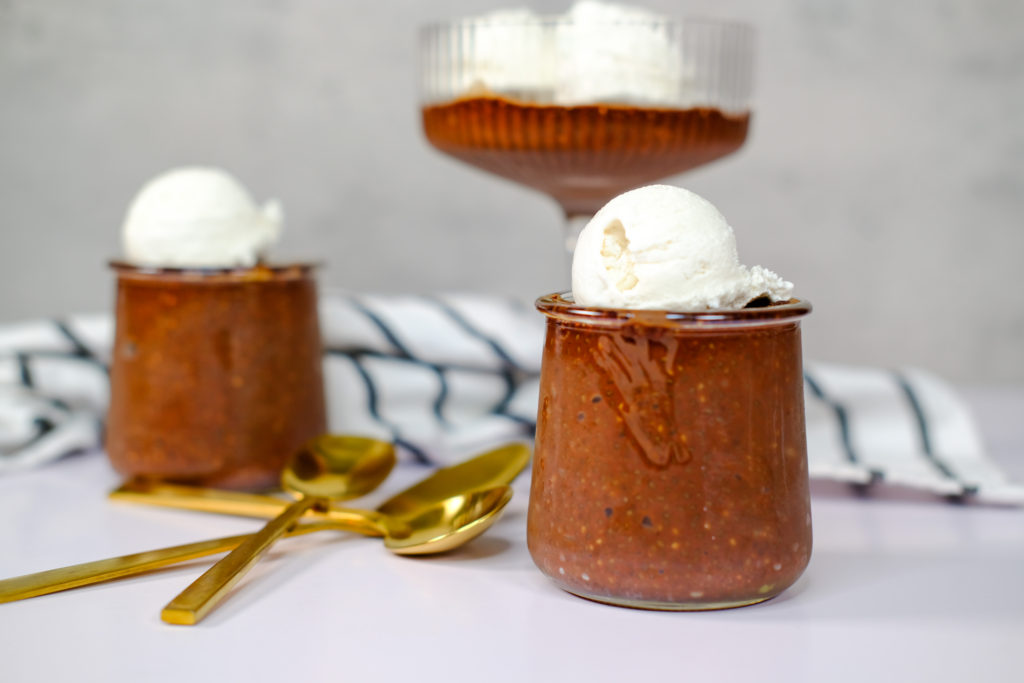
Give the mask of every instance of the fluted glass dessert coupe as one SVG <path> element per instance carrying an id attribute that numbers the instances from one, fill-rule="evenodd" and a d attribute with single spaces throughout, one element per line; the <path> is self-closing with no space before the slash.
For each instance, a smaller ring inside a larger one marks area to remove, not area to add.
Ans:
<path id="1" fill-rule="evenodd" d="M 624 191 L 693 169 L 738 150 L 746 139 L 751 116 L 753 29 L 746 24 L 709 20 L 676 20 L 605 22 L 536 17 L 517 20 L 484 17 L 423 26 L 420 35 L 422 120 L 426 138 L 436 149 L 474 167 L 538 190 L 556 200 L 565 215 L 565 243 L 570 256 L 579 231 L 599 207 Z"/>

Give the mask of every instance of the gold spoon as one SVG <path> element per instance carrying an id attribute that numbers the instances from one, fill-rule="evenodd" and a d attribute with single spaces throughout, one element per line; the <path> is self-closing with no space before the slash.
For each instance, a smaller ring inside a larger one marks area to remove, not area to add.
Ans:
<path id="1" fill-rule="evenodd" d="M 329 461 L 320 462 L 317 467 L 310 467 L 309 463 L 295 460 L 285 469 L 289 474 L 283 477 L 286 487 L 307 496 L 290 505 L 279 515 L 214 565 L 163 608 L 160 618 L 168 624 L 193 625 L 202 620 L 278 538 L 286 534 L 308 508 L 328 502 L 332 492 L 329 476 L 331 465 Z M 377 524 L 385 539 L 385 546 L 397 554 L 427 554 L 447 551 L 465 543 L 479 535 L 491 526 L 512 496 L 511 487 L 505 486 L 455 496 L 424 510 L 413 517 L 404 519 L 376 511 L 367 513 Z"/>
<path id="2" fill-rule="evenodd" d="M 453 496 L 437 504 L 427 508 L 410 518 L 378 513 L 382 526 L 385 547 L 398 555 L 425 555 L 446 552 L 461 546 L 480 535 L 496 522 L 500 513 L 513 496 L 511 486 L 504 485 L 487 489 L 470 491 L 464 494 Z"/>
<path id="3" fill-rule="evenodd" d="M 302 496 L 256 533 L 219 561 L 166 605 L 160 616 L 167 623 L 187 625 L 198 623 L 216 606 L 274 542 L 294 526 L 305 513 L 315 507 L 323 509 L 338 495 L 338 484 L 333 477 L 334 464 L 330 458 L 331 452 L 302 451 L 289 462 L 282 477 L 283 487 Z M 474 537 L 488 527 L 475 518 L 483 509 L 478 502 L 465 511 L 456 503 L 408 520 L 410 526 L 403 525 L 402 534 L 389 527 L 386 544 L 392 550 L 405 554 L 431 552 L 428 547 L 432 545 L 441 550 L 450 549 Z M 503 508 L 511 494 L 509 489 L 492 498 Z"/>
<path id="4" fill-rule="evenodd" d="M 511 497 L 511 489 L 507 486 L 478 489 L 418 508 L 411 517 L 385 514 L 378 511 L 332 508 L 330 517 L 298 524 L 285 532 L 289 537 L 324 530 L 342 530 L 384 538 L 386 547 L 398 554 L 411 555 L 445 552 L 469 541 L 486 531 L 497 519 L 502 509 Z M 251 536 L 244 534 L 127 555 L 16 577 L 0 581 L 0 603 L 29 598 L 142 573 L 165 566 L 234 549 Z M 404 494 L 399 494 L 390 500 L 401 500 Z"/>
<path id="5" fill-rule="evenodd" d="M 344 500 L 362 496 L 377 488 L 387 477 L 396 463 L 394 447 L 387 442 L 361 436 L 325 434 L 315 437 L 304 444 L 292 457 L 281 474 L 282 484 L 287 491 L 302 491 L 308 497 Z M 306 502 L 299 499 L 294 505 Z"/>
<path id="6" fill-rule="evenodd" d="M 299 521 L 306 512 L 314 508 L 325 510 L 331 500 L 337 498 L 338 482 L 332 477 L 335 466 L 328 451 L 320 452 L 303 450 L 289 462 L 282 476 L 283 487 L 302 496 L 256 533 L 215 564 L 164 607 L 160 616 L 166 623 L 190 625 L 200 622 L 274 543 Z M 423 483 L 408 490 L 404 497 L 387 501 L 377 513 L 385 530 L 385 545 L 398 554 L 423 554 L 448 550 L 462 544 L 486 530 L 511 496 L 511 490 L 495 491 L 483 497 L 457 497 L 413 516 L 418 501 L 438 487 L 451 486 L 460 475 L 442 470 L 430 478 L 435 486 Z M 386 522 L 389 509 L 406 517 L 398 528 Z"/>
<path id="7" fill-rule="evenodd" d="M 295 526 L 306 512 L 314 508 L 325 509 L 331 501 L 347 497 L 357 465 L 353 467 L 351 452 L 344 448 L 301 448 L 287 463 L 282 473 L 281 481 L 284 489 L 298 495 L 298 499 L 289 505 L 259 531 L 251 536 L 212 566 L 163 608 L 161 616 L 165 622 L 177 624 L 196 624 L 226 596 L 228 592 L 270 548 L 280 538 L 291 528 Z M 394 464 L 394 451 L 390 444 L 385 444 L 386 448 L 378 452 L 386 454 L 388 461 L 384 477 Z M 365 471 L 377 473 L 384 468 L 369 466 Z"/>
<path id="8" fill-rule="evenodd" d="M 349 531 L 369 536 L 386 536 L 381 515 L 408 521 L 439 505 L 450 511 L 454 508 L 450 500 L 465 492 L 503 487 L 514 480 L 529 462 L 530 451 L 523 443 L 510 443 L 454 465 L 436 470 L 429 476 L 391 497 L 376 508 L 376 512 L 332 507 L 325 512 L 310 511 L 317 521 L 296 525 L 287 534 L 296 535 L 329 529 Z M 236 547 L 247 538 L 248 534 L 192 543 L 101 560 L 0 580 L 0 603 L 29 598 L 143 573 L 165 566 L 223 552 Z M 277 497 L 149 482 L 130 482 L 110 494 L 111 500 L 260 517 L 273 517 L 286 507 L 286 502 Z M 421 547 L 420 552 L 441 552 L 452 548 L 455 538 L 465 543 L 473 537 L 465 534 L 449 538 L 441 532 L 429 536 L 437 539 Z M 474 527 L 481 534 L 496 519 L 501 507 L 497 504 L 492 512 L 480 511 L 481 517 L 490 519 Z M 417 547 L 407 547 L 404 554 L 417 554 Z M 465 519 L 467 527 L 475 520 Z"/>

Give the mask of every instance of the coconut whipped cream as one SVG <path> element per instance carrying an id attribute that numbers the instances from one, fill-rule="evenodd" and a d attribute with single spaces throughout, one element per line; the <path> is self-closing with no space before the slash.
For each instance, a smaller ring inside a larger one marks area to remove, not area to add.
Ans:
<path id="1" fill-rule="evenodd" d="M 465 32 L 461 60 L 455 65 L 457 85 L 464 95 L 491 93 L 568 105 L 594 103 L 619 104 L 678 105 L 684 102 L 684 68 L 680 55 L 679 37 L 674 33 L 664 17 L 645 10 L 624 5 L 582 0 L 573 5 L 565 14 L 554 16 L 539 15 L 527 9 L 500 10 L 466 21 L 461 29 Z"/>
<path id="2" fill-rule="evenodd" d="M 124 255 L 127 261 L 135 265 L 158 267 L 226 268 L 251 266 L 263 259 L 280 234 L 282 219 L 281 205 L 274 199 L 258 207 L 244 186 L 222 169 L 202 167 L 186 167 L 171 170 L 151 180 L 139 192 L 129 207 L 122 231 Z"/>
<path id="3" fill-rule="evenodd" d="M 595 214 L 579 236 L 572 263 L 572 289 L 576 303 L 593 307 L 666 310 L 673 311 L 736 310 L 755 299 L 766 296 L 773 301 L 789 300 L 794 285 L 762 266 L 746 267 L 740 263 L 733 230 L 722 215 L 709 201 L 683 188 L 663 185 L 652 185 L 627 192 L 613 199 Z"/>

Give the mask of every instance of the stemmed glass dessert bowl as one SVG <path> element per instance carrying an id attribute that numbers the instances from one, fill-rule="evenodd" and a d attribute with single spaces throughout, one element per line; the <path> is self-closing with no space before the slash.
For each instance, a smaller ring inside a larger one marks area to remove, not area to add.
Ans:
<path id="1" fill-rule="evenodd" d="M 579 231 L 596 210 L 621 192 L 695 168 L 738 150 L 748 134 L 752 80 L 753 30 L 745 24 L 710 20 L 603 21 L 504 14 L 424 26 L 420 33 L 422 121 L 427 140 L 438 150 L 475 167 L 535 189 L 555 199 L 565 215 L 566 248 L 571 253 Z"/>

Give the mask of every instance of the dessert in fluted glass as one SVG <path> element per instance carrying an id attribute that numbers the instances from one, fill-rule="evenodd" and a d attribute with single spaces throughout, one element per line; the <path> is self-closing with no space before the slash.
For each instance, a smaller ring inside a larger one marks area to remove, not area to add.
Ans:
<path id="1" fill-rule="evenodd" d="M 564 16 L 539 16 L 525 10 L 501 11 L 475 18 L 425 27 L 421 35 L 423 124 L 427 139 L 439 150 L 473 166 L 534 188 L 556 199 L 567 217 L 567 247 L 570 251 L 580 227 L 605 202 L 628 189 L 702 165 L 737 150 L 746 138 L 750 117 L 752 33 L 746 25 L 724 22 L 669 19 L 638 8 L 587 1 L 576 3 Z"/>
<path id="2" fill-rule="evenodd" d="M 285 460 L 306 440 L 326 431 L 316 282 L 309 264 L 268 265 L 264 260 L 280 229 L 280 209 L 274 202 L 258 209 L 238 181 L 218 169 L 186 168 L 166 173 L 145 186 L 131 205 L 124 227 L 125 261 L 112 264 L 117 277 L 116 328 L 111 371 L 111 397 L 105 445 L 112 464 L 123 475 L 237 489 L 266 489 L 276 485 Z"/>
<path id="3" fill-rule="evenodd" d="M 767 269 L 740 265 L 732 229 L 709 202 L 680 188 L 653 185 L 624 194 L 599 211 L 581 234 L 573 263 L 573 294 L 544 296 L 536 304 L 547 317 L 536 444 L 528 522 L 528 547 L 537 566 L 565 590 L 598 601 L 648 609 L 693 610 L 741 606 L 771 598 L 793 584 L 806 567 L 812 550 L 803 401 L 800 319 L 811 311 L 807 301 L 791 298 L 792 285 Z"/>

